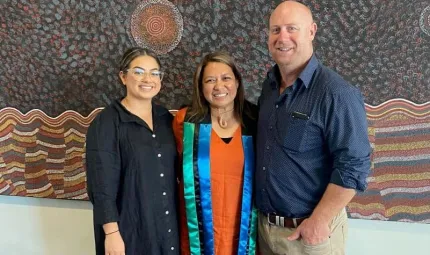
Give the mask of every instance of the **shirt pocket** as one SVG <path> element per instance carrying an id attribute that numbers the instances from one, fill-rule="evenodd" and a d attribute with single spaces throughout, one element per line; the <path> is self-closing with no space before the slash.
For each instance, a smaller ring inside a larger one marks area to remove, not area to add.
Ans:
<path id="1" fill-rule="evenodd" d="M 279 142 L 285 150 L 292 152 L 303 152 L 305 149 L 305 136 L 309 120 L 297 118 L 292 117 L 289 113 L 287 119 L 277 123 L 278 139 Z"/>

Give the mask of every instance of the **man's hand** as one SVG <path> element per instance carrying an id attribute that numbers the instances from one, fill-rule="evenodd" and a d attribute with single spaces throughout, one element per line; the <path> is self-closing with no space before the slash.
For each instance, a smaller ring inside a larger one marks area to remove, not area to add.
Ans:
<path id="1" fill-rule="evenodd" d="M 106 235 L 105 242 L 105 255 L 125 255 L 125 245 L 123 240 L 120 234 L 120 232 L 116 232 L 109 235 Z"/>
<path id="2" fill-rule="evenodd" d="M 289 236 L 287 240 L 297 240 L 301 237 L 304 243 L 310 245 L 315 245 L 320 244 L 327 240 L 331 234 L 330 224 L 335 217 L 345 207 L 355 194 L 355 190 L 353 189 L 346 188 L 330 183 L 327 188 L 322 198 L 310 217 L 302 222 L 296 230 L 296 231 Z"/>
<path id="3" fill-rule="evenodd" d="M 322 243 L 330 237 L 331 231 L 328 223 L 320 220 L 316 220 L 311 217 L 304 220 L 297 228 L 287 239 L 290 241 L 297 240 L 301 237 L 305 244 L 312 245 L 317 245 Z"/>

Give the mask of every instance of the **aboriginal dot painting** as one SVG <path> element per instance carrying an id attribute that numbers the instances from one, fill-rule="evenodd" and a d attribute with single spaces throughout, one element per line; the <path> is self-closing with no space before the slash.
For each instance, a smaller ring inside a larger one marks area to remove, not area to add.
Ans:
<path id="1" fill-rule="evenodd" d="M 139 46 L 150 49 L 159 54 L 164 54 L 174 49 L 181 39 L 183 28 L 183 24 L 182 17 L 178 10 L 171 2 L 164 0 L 156 0 L 154 1 L 146 1 L 139 5 L 133 13 L 131 20 L 131 32 L 135 41 Z"/>
<path id="2" fill-rule="evenodd" d="M 227 50 L 235 59 L 243 76 L 247 98 L 256 103 L 260 90 L 260 85 L 273 62 L 267 49 L 267 30 L 270 13 L 280 1 L 255 0 L 251 1 L 216 0 L 105 0 L 80 1 L 74 0 L 9 0 L 0 3 L 0 195 L 7 195 L 86 200 L 85 177 L 85 138 L 88 125 L 101 110 L 115 99 L 124 95 L 124 91 L 118 80 L 117 62 L 126 49 L 135 45 L 150 49 L 159 55 L 165 75 L 161 92 L 154 100 L 172 110 L 189 103 L 193 73 L 197 64 L 206 53 L 216 50 Z M 314 43 L 316 54 L 321 62 L 338 72 L 349 82 L 360 88 L 365 98 L 371 144 L 373 149 L 371 174 L 367 191 L 357 195 L 347 209 L 352 218 L 430 223 L 430 1 L 338 0 L 302 0 L 312 10 L 318 29 Z"/>

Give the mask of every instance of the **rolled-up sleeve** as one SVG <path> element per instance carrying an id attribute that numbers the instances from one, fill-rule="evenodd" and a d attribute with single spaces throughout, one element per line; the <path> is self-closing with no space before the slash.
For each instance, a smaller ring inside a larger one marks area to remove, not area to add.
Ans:
<path id="1" fill-rule="evenodd" d="M 327 124 L 326 138 L 328 142 L 328 148 L 333 158 L 333 170 L 330 182 L 337 185 L 347 188 L 363 191 L 367 188 L 367 183 L 366 179 L 370 171 L 370 160 L 371 150 L 368 135 L 366 114 L 363 99 L 360 92 L 357 89 L 352 88 L 339 91 L 331 95 L 327 115 Z"/>
<path id="2" fill-rule="evenodd" d="M 91 124 L 88 130 L 86 138 L 86 163 L 87 181 L 88 195 L 93 205 L 94 217 L 94 223 L 102 225 L 111 222 L 118 222 L 118 211 L 116 201 L 120 179 L 121 171 L 121 160 L 119 150 L 119 140 L 118 123 L 113 116 L 102 112 L 95 119 Z"/>

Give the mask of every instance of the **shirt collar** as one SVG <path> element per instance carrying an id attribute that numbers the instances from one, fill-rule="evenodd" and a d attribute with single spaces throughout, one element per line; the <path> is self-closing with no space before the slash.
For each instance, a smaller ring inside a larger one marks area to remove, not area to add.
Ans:
<path id="1" fill-rule="evenodd" d="M 142 120 L 135 115 L 129 112 L 121 103 L 122 99 L 118 99 L 116 100 L 115 100 L 113 105 L 117 110 L 119 114 L 120 120 L 123 122 L 141 122 Z M 153 116 L 161 116 L 169 112 L 164 108 L 152 102 L 152 112 Z"/>
<path id="2" fill-rule="evenodd" d="M 314 73 L 317 68 L 318 64 L 318 60 L 314 53 L 306 66 L 300 74 L 298 78 L 302 81 L 306 88 L 308 88 L 311 82 Z M 272 88 L 274 88 L 274 89 L 279 87 L 278 83 L 281 79 L 280 70 L 279 72 L 279 67 L 276 63 L 276 65 L 272 67 L 268 74 L 268 78 L 270 79 Z"/>

